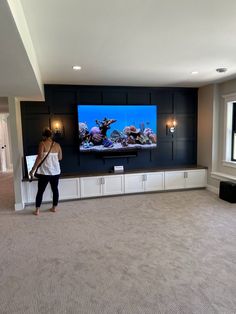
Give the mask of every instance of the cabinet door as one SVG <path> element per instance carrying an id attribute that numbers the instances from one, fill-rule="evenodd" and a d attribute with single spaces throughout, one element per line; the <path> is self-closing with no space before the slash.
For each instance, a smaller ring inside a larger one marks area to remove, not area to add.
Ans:
<path id="1" fill-rule="evenodd" d="M 102 177 L 84 177 L 80 179 L 81 197 L 88 197 L 101 196 L 102 194 Z"/>
<path id="2" fill-rule="evenodd" d="M 125 193 L 130 193 L 143 192 L 144 190 L 144 174 L 126 174 L 125 177 Z"/>
<path id="3" fill-rule="evenodd" d="M 185 172 L 183 171 L 173 171 L 171 172 L 165 172 L 165 188 L 166 190 L 177 189 L 181 189 L 185 188 Z"/>
<path id="4" fill-rule="evenodd" d="M 164 173 L 162 172 L 156 172 L 158 173 L 152 172 L 154 173 L 150 173 L 144 174 L 144 187 L 145 191 L 154 191 L 163 190 L 164 188 Z"/>
<path id="5" fill-rule="evenodd" d="M 71 199 L 75 199 L 80 198 L 80 194 L 79 179 L 75 178 L 71 179 L 60 179 L 58 189 L 59 187 L 59 199 L 62 200 Z"/>
<path id="6" fill-rule="evenodd" d="M 205 169 L 201 169 L 199 170 L 190 170 L 186 171 L 186 188 L 190 188 L 205 187 L 206 185 L 206 171 Z"/>
<path id="7" fill-rule="evenodd" d="M 102 178 L 103 188 L 103 195 L 107 195 L 122 194 L 124 193 L 124 185 L 123 181 L 124 176 L 122 175 L 115 175 L 111 176 L 105 176 Z"/>

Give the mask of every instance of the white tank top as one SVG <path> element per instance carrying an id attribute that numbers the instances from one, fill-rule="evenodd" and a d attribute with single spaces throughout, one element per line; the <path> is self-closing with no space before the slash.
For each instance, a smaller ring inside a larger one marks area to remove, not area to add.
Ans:
<path id="1" fill-rule="evenodd" d="M 58 175 L 61 173 L 60 166 L 58 158 L 58 153 L 49 153 L 49 154 L 43 163 L 38 169 L 37 173 L 39 174 L 48 175 Z M 47 152 L 44 152 L 44 158 L 47 154 Z"/>

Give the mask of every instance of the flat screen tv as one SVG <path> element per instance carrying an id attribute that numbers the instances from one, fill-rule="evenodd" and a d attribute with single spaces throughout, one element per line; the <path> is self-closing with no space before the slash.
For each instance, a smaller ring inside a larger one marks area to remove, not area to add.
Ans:
<path id="1" fill-rule="evenodd" d="M 99 152 L 122 151 L 126 151 L 142 149 L 152 149 L 157 147 L 157 105 L 88 105 L 78 104 L 78 126 L 79 130 L 80 152 Z"/>

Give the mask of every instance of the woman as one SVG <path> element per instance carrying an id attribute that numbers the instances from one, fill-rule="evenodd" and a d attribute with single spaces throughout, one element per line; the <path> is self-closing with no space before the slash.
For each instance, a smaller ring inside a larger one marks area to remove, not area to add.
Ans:
<path id="1" fill-rule="evenodd" d="M 56 207 L 58 203 L 59 195 L 58 188 L 59 176 L 61 172 L 59 162 L 62 158 L 62 152 L 61 148 L 59 144 L 53 141 L 52 137 L 53 133 L 49 128 L 45 128 L 42 134 L 43 136 L 43 141 L 40 142 L 38 151 L 38 155 L 35 162 L 33 167 L 29 174 L 32 178 L 37 168 L 38 187 L 38 191 L 36 197 L 36 208 L 34 212 L 35 215 L 39 215 L 39 209 L 41 205 L 42 201 L 43 194 L 47 185 L 49 181 L 50 183 L 53 194 L 53 206 L 49 210 L 56 213 Z"/>

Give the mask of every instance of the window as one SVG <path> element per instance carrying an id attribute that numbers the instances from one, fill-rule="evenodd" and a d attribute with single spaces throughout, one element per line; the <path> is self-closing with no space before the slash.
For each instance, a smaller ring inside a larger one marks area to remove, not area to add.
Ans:
<path id="1" fill-rule="evenodd" d="M 236 93 L 232 94 L 223 96 L 225 105 L 224 108 L 224 140 L 223 161 L 223 166 L 227 166 L 231 167 L 236 168 Z"/>
<path id="2" fill-rule="evenodd" d="M 236 161 L 236 104 L 234 101 L 232 108 L 232 148 L 231 159 L 232 161 Z"/>
<path id="3" fill-rule="evenodd" d="M 236 93 L 231 93 L 233 94 L 221 95 L 224 100 L 224 104 L 219 98 L 219 102 L 216 95 L 216 100 L 213 104 L 213 125 L 212 158 L 212 166 L 211 177 L 218 180 L 222 180 L 228 179 L 234 182 L 236 177 L 236 111 Z M 217 87 L 215 92 L 218 92 Z"/>

